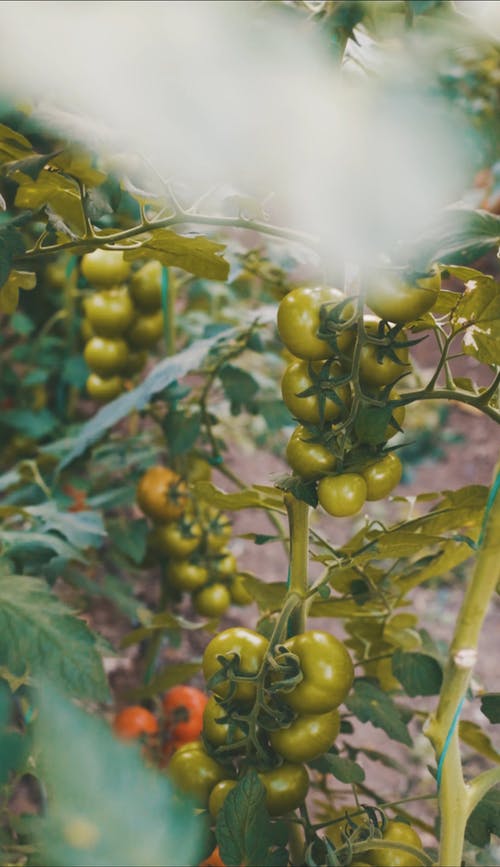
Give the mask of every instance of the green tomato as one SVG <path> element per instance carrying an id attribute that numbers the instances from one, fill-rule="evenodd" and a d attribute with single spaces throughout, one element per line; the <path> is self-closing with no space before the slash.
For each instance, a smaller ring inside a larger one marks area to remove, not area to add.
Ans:
<path id="1" fill-rule="evenodd" d="M 115 288 L 98 292 L 85 299 L 84 306 L 86 317 L 95 333 L 99 336 L 106 337 L 117 337 L 122 336 L 134 320 L 135 314 L 135 309 L 126 288 Z"/>
<path id="2" fill-rule="evenodd" d="M 366 483 L 367 492 L 366 499 L 371 501 L 383 499 L 388 496 L 401 480 L 403 468 L 400 460 L 394 452 L 390 452 L 381 459 L 370 464 L 361 471 L 361 473 Z"/>
<path id="3" fill-rule="evenodd" d="M 118 338 L 114 339 L 108 338 L 104 338 L 96 336 L 92 338 L 86 345 L 83 353 L 85 360 L 92 372 L 94 372 L 103 377 L 108 377 L 122 372 L 127 360 L 128 352 L 128 347 L 126 342 L 122 339 Z"/>
<path id="4" fill-rule="evenodd" d="M 284 648 L 298 656 L 303 676 L 302 681 L 290 691 L 279 693 L 282 700 L 298 714 L 325 714 L 335 709 L 343 702 L 351 688 L 354 676 L 353 664 L 344 644 L 332 635 L 321 630 L 310 630 L 295 636 L 284 642 Z"/>
<path id="5" fill-rule="evenodd" d="M 143 265 L 140 269 L 133 274 L 130 287 L 130 292 L 135 303 L 140 310 L 148 313 L 152 313 L 160 309 L 162 305 L 162 280 L 163 266 L 158 260 L 150 260 Z"/>
<path id="6" fill-rule="evenodd" d="M 163 334 L 164 326 L 163 312 L 161 310 L 148 314 L 144 314 L 136 318 L 130 329 L 127 333 L 127 340 L 134 349 L 147 349 L 152 347 L 159 341 Z"/>
<path id="7" fill-rule="evenodd" d="M 415 279 L 413 282 L 407 282 L 399 276 L 397 270 L 380 269 L 375 271 L 371 276 L 366 290 L 366 303 L 375 314 L 386 321 L 398 324 L 403 324 L 417 320 L 434 306 L 441 288 L 441 274 L 438 266 L 434 266 L 429 275 Z"/>
<path id="8" fill-rule="evenodd" d="M 270 733 L 269 740 L 272 747 L 282 758 L 291 763 L 298 763 L 311 761 L 324 753 L 332 746 L 340 731 L 340 719 L 338 711 L 335 709 L 323 714 L 300 715 L 289 726 Z"/>
<path id="9" fill-rule="evenodd" d="M 144 351 L 129 351 L 127 361 L 123 371 L 125 376 L 132 376 L 142 371 L 148 360 L 148 353 Z"/>
<path id="10" fill-rule="evenodd" d="M 378 848 L 362 853 L 367 862 L 375 867 L 417 867 L 421 864 L 420 860 L 404 850 L 400 850 L 391 848 Z M 389 821 L 383 833 L 383 839 L 395 843 L 399 842 L 413 847 L 422 850 L 422 843 L 418 834 L 406 823 L 394 821 Z"/>
<path id="11" fill-rule="evenodd" d="M 212 561 L 212 570 L 215 577 L 224 579 L 228 578 L 232 578 L 237 571 L 237 562 L 235 556 L 228 550 L 221 549 L 218 553 L 220 556 Z"/>
<path id="12" fill-rule="evenodd" d="M 340 405 L 328 397 L 326 391 L 323 406 L 323 417 L 320 412 L 320 404 L 317 392 L 308 396 L 298 396 L 303 392 L 314 387 L 314 380 L 312 374 L 319 374 L 325 367 L 324 362 L 310 362 L 302 360 L 296 360 L 287 367 L 282 378 L 281 386 L 283 401 L 294 417 L 301 421 L 317 425 L 325 421 L 334 421 L 343 415 L 350 402 L 350 391 L 348 385 L 342 385 L 335 388 L 335 393 L 341 402 Z M 326 363 L 329 377 L 337 377 L 342 374 L 342 367 L 336 362 Z"/>
<path id="13" fill-rule="evenodd" d="M 232 603 L 238 606 L 245 606 L 250 604 L 255 600 L 247 589 L 245 583 L 245 577 L 239 573 L 233 577 L 229 586 L 229 590 Z"/>
<path id="14" fill-rule="evenodd" d="M 220 782 L 213 788 L 210 794 L 208 805 L 208 809 L 212 817 L 215 819 L 222 807 L 228 794 L 237 784 L 236 780 L 227 779 Z"/>
<path id="15" fill-rule="evenodd" d="M 196 612 L 202 616 L 212 618 L 221 617 L 227 610 L 231 603 L 231 598 L 229 590 L 225 585 L 217 582 L 206 586 L 197 592 L 193 598 L 193 604 Z"/>
<path id="16" fill-rule="evenodd" d="M 304 426 L 299 425 L 293 433 L 287 445 L 286 452 L 286 458 L 289 465 L 296 474 L 307 480 L 313 480 L 333 470 L 337 462 L 336 457 L 321 443 L 311 441 L 311 435 Z"/>
<path id="17" fill-rule="evenodd" d="M 240 728 L 224 723 L 218 721 L 225 716 L 225 711 L 221 707 L 214 696 L 210 696 L 205 707 L 203 714 L 203 735 L 209 745 L 216 747 L 225 745 L 229 743 L 235 743 L 243 739 L 244 735 Z M 232 730 L 230 735 L 230 728 Z"/>
<path id="18" fill-rule="evenodd" d="M 125 261 L 123 252 L 115 250 L 96 249 L 96 250 L 83 256 L 81 262 L 81 271 L 89 283 L 104 286 L 113 286 L 126 280 L 130 273 L 130 263 Z"/>
<path id="19" fill-rule="evenodd" d="M 335 355 L 335 350 L 325 341 L 317 337 L 320 324 L 320 312 L 323 305 L 334 306 L 345 300 L 345 296 L 337 289 L 329 287 L 301 287 L 290 291 L 282 300 L 278 308 L 277 321 L 279 334 L 283 342 L 289 351 L 299 358 L 311 360 L 319 360 L 329 358 Z M 337 341 L 339 349 L 344 352 L 353 344 L 353 331 L 345 331 L 339 335 Z M 352 313 L 352 305 L 347 305 L 343 312 L 343 318 L 348 318 Z"/>
<path id="20" fill-rule="evenodd" d="M 83 318 L 81 322 L 80 329 L 80 333 L 85 343 L 87 343 L 91 338 L 95 336 L 95 332 L 91 324 L 87 318 Z"/>
<path id="21" fill-rule="evenodd" d="M 183 560 L 188 557 L 200 547 L 202 537 L 201 528 L 199 524 L 193 521 L 181 519 L 181 521 L 157 525 L 154 529 L 151 535 L 151 541 L 153 548 L 162 554 L 170 557 L 176 560 Z"/>
<path id="22" fill-rule="evenodd" d="M 268 648 L 268 641 L 265 637 L 254 631 L 243 627 L 232 627 L 216 635 L 206 647 L 203 658 L 203 672 L 206 681 L 222 669 L 217 658 L 220 655 L 230 659 L 236 655 L 240 658 L 238 668 L 243 674 L 256 675 L 261 667 Z M 234 695 L 235 699 L 243 703 L 251 703 L 255 698 L 256 688 L 254 683 L 237 683 Z M 213 690 L 216 695 L 223 698 L 227 697 L 230 685 L 228 680 L 225 680 L 215 686 Z"/>
<path id="23" fill-rule="evenodd" d="M 123 389 L 123 381 L 121 377 L 117 376 L 112 376 L 108 378 L 104 378 L 95 373 L 91 373 L 87 379 L 86 384 L 86 389 L 88 394 L 92 399 L 103 402 L 107 402 L 112 400 L 122 393 Z"/>
<path id="24" fill-rule="evenodd" d="M 189 749 L 189 745 L 185 745 L 175 752 L 168 765 L 168 775 L 173 784 L 178 790 L 192 798 L 198 806 L 207 808 L 210 794 L 217 783 L 227 778 L 229 769 L 217 762 L 206 753 L 202 746 Z"/>
<path id="25" fill-rule="evenodd" d="M 320 504 L 327 513 L 335 517 L 349 517 L 358 513 L 366 502 L 367 486 L 362 475 L 354 473 L 344 473 L 334 476 L 326 476 L 320 480 L 318 487 L 318 499 Z"/>
<path id="26" fill-rule="evenodd" d="M 204 587 L 208 580 L 208 570 L 203 566 L 193 563 L 188 560 L 173 560 L 168 564 L 167 571 L 167 578 L 168 584 L 179 591 L 192 592 Z"/>
<path id="27" fill-rule="evenodd" d="M 396 357 L 396 361 L 388 352 L 379 358 L 379 347 L 372 343 L 365 343 L 361 349 L 359 373 L 361 383 L 370 387 L 383 387 L 396 381 L 403 373 L 407 373 L 410 369 L 408 347 L 397 347 L 392 350 Z M 364 327 L 368 336 L 378 338 L 378 320 L 374 317 L 364 316 Z M 405 342 L 406 336 L 403 331 L 397 337 L 396 342 Z"/>
<path id="28" fill-rule="evenodd" d="M 207 555 L 217 554 L 223 550 L 230 539 L 232 534 L 232 526 L 228 517 L 221 512 L 217 511 L 209 516 L 209 520 L 205 529 L 205 547 Z"/>
<path id="29" fill-rule="evenodd" d="M 309 787 L 309 778 L 305 767 L 300 764 L 283 763 L 280 767 L 267 771 L 258 774 L 266 790 L 266 806 L 270 816 L 282 816 L 296 809 L 304 803 Z"/>

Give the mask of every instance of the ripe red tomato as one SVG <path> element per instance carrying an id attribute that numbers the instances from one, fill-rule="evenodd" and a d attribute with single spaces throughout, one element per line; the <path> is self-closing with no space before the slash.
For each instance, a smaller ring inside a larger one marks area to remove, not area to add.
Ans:
<path id="1" fill-rule="evenodd" d="M 146 735 L 153 735 L 157 734 L 159 729 L 156 717 L 149 711 L 141 706 L 136 705 L 126 707 L 117 714 L 113 723 L 113 729 L 118 736 L 124 739 L 136 739 Z"/>
<path id="2" fill-rule="evenodd" d="M 203 726 L 203 713 L 209 697 L 203 692 L 195 687 L 183 685 L 178 685 L 173 687 L 163 696 L 162 705 L 169 737 L 178 744 L 192 741 L 200 737 Z"/>

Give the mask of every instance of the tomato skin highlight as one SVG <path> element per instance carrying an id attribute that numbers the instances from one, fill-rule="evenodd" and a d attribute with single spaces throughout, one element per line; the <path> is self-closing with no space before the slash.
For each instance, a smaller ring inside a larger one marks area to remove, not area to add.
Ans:
<path id="1" fill-rule="evenodd" d="M 286 448 L 286 458 L 289 465 L 296 474 L 307 480 L 312 480 L 332 471 L 335 467 L 338 460 L 322 443 L 310 441 L 311 435 L 304 426 L 299 425 L 292 434 Z"/>
<path id="2" fill-rule="evenodd" d="M 113 730 L 120 738 L 128 740 L 137 739 L 144 735 L 154 735 L 158 733 L 159 729 L 157 718 L 151 712 L 139 705 L 134 705 L 123 708 L 115 717 L 113 724 Z"/>
<path id="3" fill-rule="evenodd" d="M 239 670 L 245 674 L 257 674 L 264 659 L 269 644 L 266 638 L 255 631 L 242 627 L 231 627 L 216 635 L 206 647 L 203 658 L 203 670 L 204 676 L 207 681 L 220 670 L 220 662 L 216 659 L 218 655 L 230 657 L 235 653 L 239 655 Z M 253 683 L 237 683 L 234 695 L 235 699 L 243 703 L 252 702 L 255 698 L 256 688 Z M 222 681 L 212 691 L 221 698 L 227 697 L 229 690 L 229 681 Z"/>
<path id="4" fill-rule="evenodd" d="M 298 714 L 325 714 L 335 709 L 343 702 L 350 690 L 354 679 L 354 668 L 348 652 L 343 643 L 328 633 L 318 630 L 310 630 L 293 637 L 283 643 L 284 648 L 298 656 L 303 676 L 303 680 L 290 691 L 280 693 L 282 700 Z"/>
<path id="5" fill-rule="evenodd" d="M 120 338 L 106 338 L 95 336 L 90 339 L 87 343 L 84 350 L 84 357 L 91 371 L 104 378 L 113 376 L 122 372 L 126 364 L 128 355 L 128 347 L 126 342 Z"/>
<path id="6" fill-rule="evenodd" d="M 304 803 L 309 787 L 309 780 L 307 772 L 304 766 L 300 764 L 285 763 L 278 768 L 259 773 L 259 777 L 266 790 L 266 806 L 270 816 L 278 816 L 283 815 L 295 809 Z"/>
<path id="7" fill-rule="evenodd" d="M 381 459 L 365 467 L 361 472 L 367 487 L 367 500 L 371 501 L 383 499 L 388 496 L 399 483 L 402 476 L 403 468 L 400 460 L 394 452 L 390 452 Z"/>
<path id="8" fill-rule="evenodd" d="M 96 335 L 104 337 L 119 337 L 123 335 L 134 319 L 135 309 L 126 288 L 115 288 L 95 293 L 85 300 L 83 304 L 87 319 Z"/>
<path id="9" fill-rule="evenodd" d="M 208 585 L 196 592 L 193 598 L 193 604 L 196 612 L 202 616 L 212 618 L 221 617 L 227 610 L 231 603 L 231 598 L 229 590 L 227 586 L 221 583 L 216 582 Z"/>
<path id="10" fill-rule="evenodd" d="M 130 265 L 124 258 L 123 251 L 98 249 L 84 255 L 81 261 L 81 272 L 89 282 L 101 286 L 111 286 L 126 280 L 130 273 Z"/>
<path id="11" fill-rule="evenodd" d="M 269 740 L 272 747 L 286 762 L 297 763 L 308 762 L 320 756 L 330 748 L 338 736 L 340 729 L 340 718 L 337 709 L 335 709 L 324 714 L 299 715 L 289 726 L 270 733 Z"/>
<path id="12" fill-rule="evenodd" d="M 215 819 L 223 805 L 226 798 L 229 793 L 238 783 L 234 780 L 227 779 L 229 780 L 223 780 L 217 784 L 211 791 L 208 804 L 208 809 L 212 817 Z"/>
<path id="13" fill-rule="evenodd" d="M 87 379 L 86 384 L 86 389 L 89 396 L 94 400 L 105 402 L 113 400 L 123 392 L 124 388 L 123 379 L 118 376 L 114 376 L 107 378 L 101 377 L 95 373 L 91 373 Z"/>
<path id="14" fill-rule="evenodd" d="M 300 287 L 290 291 L 282 300 L 278 308 L 277 321 L 278 329 L 281 339 L 289 351 L 298 358 L 312 360 L 326 359 L 335 356 L 335 350 L 325 341 L 316 336 L 320 326 L 320 311 L 323 304 L 336 305 L 345 300 L 345 296 L 337 289 L 330 287 Z M 343 353 L 353 342 L 353 332 L 347 331 L 341 333 L 338 337 L 338 346 Z M 351 315 L 344 308 L 345 316 Z"/>
<path id="15" fill-rule="evenodd" d="M 366 500 L 367 488 L 365 480 L 362 475 L 354 473 L 343 473 L 335 476 L 326 476 L 320 480 L 318 487 L 318 495 L 319 503 L 327 513 L 335 517 L 349 517 L 359 513 Z"/>

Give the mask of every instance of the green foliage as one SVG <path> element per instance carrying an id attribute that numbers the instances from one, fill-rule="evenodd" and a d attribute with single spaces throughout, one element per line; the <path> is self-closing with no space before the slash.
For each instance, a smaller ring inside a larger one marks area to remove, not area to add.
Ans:
<path id="1" fill-rule="evenodd" d="M 165 776 L 144 766 L 139 746 L 119 743 L 105 723 L 84 713 L 44 682 L 41 687 L 41 705 L 39 719 L 36 725 L 36 741 L 44 776 L 50 795 L 47 813 L 39 823 L 38 838 L 46 864 L 91 867 L 104 864 L 120 864 L 138 867 L 165 867 L 169 865 L 195 863 L 201 849 L 200 824 L 189 806 L 176 798 Z"/>
<path id="2" fill-rule="evenodd" d="M 254 770 L 249 770 L 235 788 L 229 792 L 217 817 L 216 832 L 221 858 L 229 866 L 238 867 L 242 864 L 257 865 L 264 867 L 284 867 L 288 862 L 288 853 L 284 847 L 287 840 L 287 830 L 279 823 L 271 823 L 265 805 L 265 788 Z"/>
<path id="3" fill-rule="evenodd" d="M 168 229 L 161 228 L 137 237 L 141 244 L 126 251 L 125 258 L 131 261 L 150 257 L 156 259 L 166 266 L 176 266 L 197 276 L 217 280 L 226 280 L 229 273 L 229 264 L 219 254 L 225 249 L 225 245 L 212 241 L 201 235 L 191 237 L 179 235 Z"/>
<path id="4" fill-rule="evenodd" d="M 500 788 L 496 787 L 488 792 L 473 811 L 468 820 L 466 830 L 466 839 L 475 845 L 483 848 L 489 844 L 491 833 L 500 836 Z"/>
<path id="5" fill-rule="evenodd" d="M 27 755 L 28 739 L 25 737 L 11 725 L 12 707 L 11 697 L 5 683 L 0 680 L 0 791 L 8 779 L 11 771 L 18 771 L 20 770 Z"/>
<path id="6" fill-rule="evenodd" d="M 412 741 L 405 723 L 397 706 L 391 698 L 379 688 L 367 680 L 357 679 L 354 684 L 353 692 L 345 701 L 346 707 L 362 722 L 371 722 L 375 727 L 382 728 L 390 738 L 410 746 Z"/>
<path id="7" fill-rule="evenodd" d="M 481 696 L 481 710 L 491 723 L 500 723 L 500 693 L 487 693 Z"/>
<path id="8" fill-rule="evenodd" d="M 104 701 L 108 698 L 109 693 L 100 655 L 96 648 L 96 638 L 83 621 L 79 619 L 55 596 L 42 579 L 19 575 L 0 574 L 0 663 L 18 675 L 28 667 L 31 673 L 42 671 L 68 692 L 76 697 Z"/>
<path id="9" fill-rule="evenodd" d="M 355 762 L 332 752 L 328 752 L 320 758 L 310 763 L 311 767 L 323 773 L 331 773 L 335 778 L 344 783 L 362 783 L 365 779 L 365 774 L 363 768 Z"/>
<path id="10" fill-rule="evenodd" d="M 392 671 L 394 675 L 402 684 L 408 696 L 427 695 L 434 695 L 439 693 L 443 681 L 442 669 L 438 661 L 433 657 L 426 654 L 415 652 L 404 652 L 398 648 L 392 658 Z"/>

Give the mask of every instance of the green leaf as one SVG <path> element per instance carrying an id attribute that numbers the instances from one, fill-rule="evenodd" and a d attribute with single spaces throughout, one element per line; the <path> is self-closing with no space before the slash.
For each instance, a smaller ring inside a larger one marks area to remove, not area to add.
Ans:
<path id="1" fill-rule="evenodd" d="M 152 397 L 165 389 L 170 384 L 186 375 L 189 371 L 194 370 L 201 364 L 211 350 L 222 340 L 230 340 L 240 333 L 238 329 L 230 329 L 223 334 L 195 342 L 191 346 L 172 357 L 167 357 L 154 367 L 138 387 L 112 401 L 97 412 L 95 416 L 82 427 L 72 446 L 59 465 L 59 471 L 77 458 L 109 429 L 128 416 L 131 412 L 144 409 Z"/>
<path id="2" fill-rule="evenodd" d="M 22 232 L 13 223 L 13 221 L 7 222 L 0 221 L 0 287 L 3 287 L 8 280 L 11 271 L 14 258 L 23 254 L 26 248 L 24 238 Z M 17 305 L 17 296 L 15 290 L 15 283 L 9 287 L 7 293 L 0 293 L 0 312 L 8 313 L 13 311 Z M 16 302 L 12 310 L 14 294 L 16 297 Z M 5 309 L 9 307 L 9 302 L 12 309 Z"/>
<path id="3" fill-rule="evenodd" d="M 500 217 L 481 210 L 459 209 L 447 209 L 429 230 L 429 234 L 418 243 L 419 255 L 419 261 L 447 263 L 456 265 L 474 261 L 500 243 Z"/>
<path id="4" fill-rule="evenodd" d="M 107 526 L 109 531 L 110 538 L 114 546 L 136 564 L 140 564 L 144 557 L 146 551 L 148 531 L 148 525 L 146 519 L 141 519 L 133 521 L 128 521 L 125 525 L 121 519 L 114 521 L 109 521 Z"/>
<path id="5" fill-rule="evenodd" d="M 390 697 L 368 680 L 359 679 L 354 682 L 354 691 L 345 701 L 346 707 L 362 722 L 371 722 L 375 727 L 382 728 L 390 738 L 410 746 L 412 742 L 406 725 L 402 719 L 399 709 Z"/>
<path id="6" fill-rule="evenodd" d="M 482 363 L 493 365 L 498 364 L 498 346 L 500 342 L 500 284 L 492 278 L 479 272 L 472 271 L 473 276 L 466 281 L 466 288 L 452 315 L 452 325 L 456 331 L 460 330 L 463 334 L 462 347 L 465 353 L 474 357 Z M 449 268 L 450 273 L 457 277 L 456 271 L 463 273 L 465 269 Z"/>
<path id="7" fill-rule="evenodd" d="M 287 588 L 286 581 L 278 582 L 265 582 L 247 572 L 240 573 L 244 578 L 243 584 L 245 588 L 256 602 L 259 608 L 264 611 L 276 611 L 281 609 L 284 600 L 287 592 Z"/>
<path id="8" fill-rule="evenodd" d="M 75 181 L 58 172 L 42 171 L 35 181 L 21 172 L 15 172 L 13 178 L 19 185 L 15 199 L 16 206 L 36 211 L 47 206 L 73 230 L 81 237 L 85 232 L 85 221 L 82 202 L 78 185 Z"/>
<path id="9" fill-rule="evenodd" d="M 500 723 L 500 693 L 486 693 L 481 698 L 481 711 L 491 723 L 495 724 Z"/>
<path id="10" fill-rule="evenodd" d="M 168 444 L 169 454 L 173 457 L 186 453 L 192 449 L 196 442 L 200 434 L 201 428 L 201 412 L 196 410 L 191 412 L 188 416 L 186 411 L 175 411 L 170 410 L 165 419 L 164 428 Z"/>
<path id="11" fill-rule="evenodd" d="M 27 336 L 32 333 L 35 328 L 34 324 L 30 317 L 21 312 L 17 312 L 12 315 L 10 322 L 10 326 L 14 332 L 22 336 Z M 29 375 L 24 377 L 23 384 L 25 385 L 36 384 L 32 382 L 32 376 Z M 43 382 L 46 378 L 46 371 L 32 371 L 44 379 L 38 380 Z"/>
<path id="12" fill-rule="evenodd" d="M 34 153 L 21 159 L 10 162 L 4 166 L 4 170 L 7 176 L 14 177 L 17 172 L 22 173 L 32 180 L 36 180 L 42 170 L 60 151 L 58 150 L 48 154 L 42 154 Z"/>
<path id="13" fill-rule="evenodd" d="M 97 867 L 120 864 L 126 867 L 164 867 L 181 864 L 196 864 L 201 860 L 202 842 L 201 838 L 205 825 L 194 813 L 189 804 L 178 799 L 165 775 L 145 765 L 138 745 L 123 744 L 114 737 L 109 725 L 75 707 L 49 686 L 44 685 L 39 718 L 36 724 L 35 736 L 44 780 L 51 795 L 46 815 L 39 825 L 39 841 L 42 845 L 43 863 L 63 867 Z"/>
<path id="14" fill-rule="evenodd" d="M 240 368 L 230 364 L 226 364 L 219 372 L 219 377 L 222 383 L 225 394 L 231 405 L 231 409 L 236 408 L 236 414 L 241 405 L 248 408 L 252 406 L 252 402 L 259 389 L 258 384 L 252 375 L 246 371 Z"/>
<path id="15" fill-rule="evenodd" d="M 216 834 L 221 858 L 228 867 L 238 867 L 243 864 L 269 866 L 275 862 L 270 860 L 271 850 L 275 844 L 272 824 L 265 806 L 266 791 L 255 770 L 250 769 L 239 783 L 229 792 L 217 817 Z"/>
<path id="16" fill-rule="evenodd" d="M 90 547 L 98 548 L 102 544 L 103 538 L 106 534 L 106 530 L 103 524 L 102 517 L 98 512 L 88 511 L 83 511 L 75 513 L 59 511 L 55 503 L 51 501 L 42 505 L 27 507 L 26 511 L 40 520 L 45 530 L 49 531 L 53 530 L 59 533 L 72 545 L 79 549 Z"/>
<path id="17" fill-rule="evenodd" d="M 127 691 L 127 695 L 132 701 L 155 696 L 159 693 L 166 691 L 176 685 L 187 682 L 199 672 L 201 667 L 201 662 L 191 662 L 187 663 L 180 663 L 168 666 L 151 680 L 149 684 Z"/>
<path id="18" fill-rule="evenodd" d="M 472 812 L 467 823 L 465 834 L 466 839 L 474 845 L 483 848 L 489 845 L 490 841 L 490 835 L 493 834 L 500 836 L 500 788 L 494 788 L 489 791 Z"/>
<path id="19" fill-rule="evenodd" d="M 496 764 L 500 764 L 500 753 L 494 747 L 489 737 L 482 730 L 479 725 L 469 721 L 460 721 L 458 730 L 460 739 L 469 746 L 473 748 L 478 753 Z"/>
<path id="20" fill-rule="evenodd" d="M 12 129 L 5 125 L 0 123 L 0 165 L 13 160 L 21 158 L 33 152 L 33 148 L 29 140 L 20 133 Z"/>
<path id="21" fill-rule="evenodd" d="M 9 725 L 9 719 L 12 713 L 12 704 L 8 689 L 4 683 L 0 683 L 0 789 L 7 782 L 10 772 L 14 770 L 21 770 L 21 766 L 26 758 L 27 748 L 27 738 L 17 731 L 10 730 Z"/>
<path id="22" fill-rule="evenodd" d="M 125 252 L 125 259 L 131 261 L 150 257 L 159 260 L 164 266 L 176 266 L 201 278 L 225 281 L 229 274 L 229 263 L 219 255 L 225 249 L 225 245 L 213 241 L 201 235 L 193 236 L 180 235 L 168 229 L 161 228 L 145 234 L 136 236 L 135 242 L 140 244 Z"/>
<path id="23" fill-rule="evenodd" d="M 79 389 L 83 388 L 89 374 L 89 369 L 82 355 L 69 356 L 65 361 L 61 377 L 62 381 Z"/>
<path id="24" fill-rule="evenodd" d="M 0 580 L 0 661 L 15 673 L 19 673 L 19 665 L 28 666 L 32 672 L 42 671 L 69 692 L 77 697 L 101 701 L 108 700 L 109 691 L 100 656 L 96 650 L 96 638 L 83 621 L 75 617 L 70 610 L 55 596 L 41 579 L 18 575 L 14 576 L 1 575 Z"/>
<path id="25" fill-rule="evenodd" d="M 439 693 L 441 688 L 443 677 L 442 667 L 434 657 L 418 652 L 407 652 L 398 648 L 394 653 L 392 659 L 392 673 L 399 680 L 409 697 L 435 695 Z"/>
<path id="26" fill-rule="evenodd" d="M 307 764 L 323 773 L 330 773 L 340 781 L 346 783 L 362 783 L 365 778 L 365 773 L 362 767 L 355 762 L 349 759 L 341 757 L 333 753 L 327 753 L 317 760 Z"/>
<path id="27" fill-rule="evenodd" d="M 260 508 L 284 511 L 283 496 L 276 488 L 265 486 L 256 485 L 234 493 L 226 493 L 215 487 L 211 482 L 201 481 L 192 486 L 194 496 L 222 509 L 229 511 L 250 508 Z"/>
<path id="28" fill-rule="evenodd" d="M 59 536 L 49 532 L 34 532 L 33 530 L 5 531 L 0 530 L 0 539 L 5 546 L 8 552 L 21 552 L 26 549 L 37 548 L 48 550 L 59 556 L 69 560 L 85 561 L 85 557 L 80 554 L 78 550 L 63 540 Z"/>
<path id="29" fill-rule="evenodd" d="M 26 410 L 10 410 L 2 413 L 2 422 L 6 425 L 27 435 L 34 440 L 40 439 L 53 432 L 59 422 L 56 417 L 48 408 L 44 408 L 38 411 Z"/>

